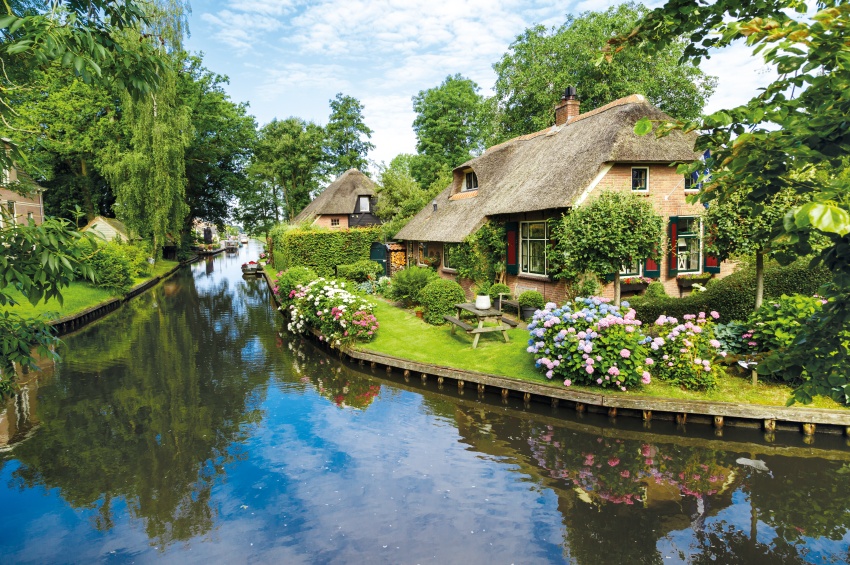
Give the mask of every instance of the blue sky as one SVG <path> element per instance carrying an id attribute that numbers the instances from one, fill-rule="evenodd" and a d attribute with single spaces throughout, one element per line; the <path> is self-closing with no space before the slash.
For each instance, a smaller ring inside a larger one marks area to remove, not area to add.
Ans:
<path id="1" fill-rule="evenodd" d="M 329 112 L 328 102 L 338 91 L 358 98 L 365 106 L 365 123 L 375 131 L 371 139 L 377 148 L 368 155 L 371 160 L 387 162 L 400 152 L 416 152 L 411 98 L 421 90 L 436 86 L 448 75 L 458 73 L 477 81 L 483 94 L 490 94 L 495 77 L 492 66 L 525 28 L 538 23 L 550 26 L 562 24 L 567 14 L 604 9 L 619 2 L 596 1 L 455 0 L 216 0 L 192 3 L 188 49 L 205 52 L 205 66 L 218 73 L 230 76 L 231 83 L 227 89 L 235 101 L 250 102 L 250 111 L 261 125 L 274 118 L 297 116 L 325 125 Z M 717 94 L 708 103 L 707 110 L 715 110 L 747 100 L 770 79 L 759 60 L 750 58 L 746 49 L 741 46 L 719 53 L 701 65 L 705 71 L 720 78 Z"/>

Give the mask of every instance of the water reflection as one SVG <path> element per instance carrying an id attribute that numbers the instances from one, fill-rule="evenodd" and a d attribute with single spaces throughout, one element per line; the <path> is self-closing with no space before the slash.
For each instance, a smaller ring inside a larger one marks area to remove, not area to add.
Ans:
<path id="1" fill-rule="evenodd" d="M 202 262 L 69 339 L 55 372 L 32 382 L 0 415 L 0 483 L 0 525 L 7 534 L 0 539 L 3 562 L 31 562 L 182 559 L 245 562 L 429 562 L 716 563 L 848 562 L 850 515 L 843 491 L 850 468 L 850 454 L 836 438 L 818 438 L 816 447 L 805 446 L 794 436 L 787 436 L 788 445 L 761 444 L 755 431 L 729 430 L 723 442 L 657 425 L 650 433 L 623 419 L 613 428 L 606 419 L 537 407 L 503 406 L 498 398 L 479 399 L 447 387 L 438 395 L 435 382 L 408 384 L 345 364 L 309 343 L 280 333 L 281 322 L 262 281 L 242 278 L 239 267 L 249 252 Z"/>

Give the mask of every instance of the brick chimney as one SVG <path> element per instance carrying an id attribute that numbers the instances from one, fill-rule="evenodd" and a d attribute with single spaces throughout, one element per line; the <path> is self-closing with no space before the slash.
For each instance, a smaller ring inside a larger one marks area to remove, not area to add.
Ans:
<path id="1" fill-rule="evenodd" d="M 579 106 L 580 102 L 577 98 L 575 86 L 568 86 L 565 91 L 555 109 L 555 122 L 556 126 L 560 126 L 569 123 L 579 116 L 580 111 Z"/>

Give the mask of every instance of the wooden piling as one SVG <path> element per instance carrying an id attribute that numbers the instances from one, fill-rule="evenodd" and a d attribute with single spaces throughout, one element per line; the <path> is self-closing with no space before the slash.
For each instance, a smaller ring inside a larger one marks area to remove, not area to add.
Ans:
<path id="1" fill-rule="evenodd" d="M 582 413 L 585 411 L 586 407 L 584 403 L 577 402 L 575 407 L 576 411 L 577 412 Z"/>
<path id="2" fill-rule="evenodd" d="M 685 425 L 686 423 L 687 417 L 687 413 L 677 413 L 676 416 L 676 423 L 680 425 Z"/>
<path id="3" fill-rule="evenodd" d="M 812 423 L 805 423 L 802 425 L 803 433 L 806 436 L 812 436 L 815 434 L 816 428 L 816 424 Z"/>
<path id="4" fill-rule="evenodd" d="M 460 380 L 457 381 L 458 388 L 459 390 L 463 390 L 464 388 L 464 381 Z"/>
<path id="5" fill-rule="evenodd" d="M 483 383 L 479 383 L 478 386 L 478 392 L 480 393 L 484 393 L 485 391 L 485 386 Z"/>
<path id="6" fill-rule="evenodd" d="M 776 428 L 776 421 L 771 419 L 768 419 L 764 420 L 764 430 L 769 433 L 775 432 Z"/>
<path id="7" fill-rule="evenodd" d="M 553 397 L 551 400 L 551 404 L 552 408 L 557 408 L 559 404 L 559 399 Z"/>
<path id="8" fill-rule="evenodd" d="M 501 391 L 501 397 L 507 399 L 510 393 L 509 389 L 504 388 Z"/>
<path id="9" fill-rule="evenodd" d="M 713 421 L 714 427 L 717 429 L 722 429 L 724 425 L 724 417 L 722 416 L 714 416 Z"/>
<path id="10" fill-rule="evenodd" d="M 651 421 L 652 419 L 652 411 L 650 410 L 643 410 L 642 413 L 642 417 L 643 421 Z"/>
<path id="11" fill-rule="evenodd" d="M 609 418 L 616 418 L 617 414 L 617 408 L 615 407 L 611 407 L 610 409 L 609 407 L 608 414 Z"/>

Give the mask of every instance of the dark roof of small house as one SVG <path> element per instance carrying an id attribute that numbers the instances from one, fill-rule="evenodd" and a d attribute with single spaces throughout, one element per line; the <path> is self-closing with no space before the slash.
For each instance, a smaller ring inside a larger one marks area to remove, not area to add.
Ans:
<path id="1" fill-rule="evenodd" d="M 376 196 L 375 183 L 359 170 L 353 168 L 346 171 L 327 187 L 307 206 L 295 217 L 294 222 L 298 223 L 309 220 L 313 220 L 316 216 L 325 215 L 353 214 L 358 196 L 363 195 Z"/>
<path id="2" fill-rule="evenodd" d="M 394 236 L 404 240 L 459 242 L 482 225 L 488 216 L 506 214 L 570 208 L 607 165 L 615 163 L 649 163 L 690 162 L 700 157 L 693 149 L 696 135 L 676 131 L 658 140 L 654 135 L 638 136 L 633 132 L 636 121 L 644 117 L 656 120 L 670 120 L 668 116 L 650 104 L 640 95 L 631 95 L 581 115 L 569 123 L 515 138 L 487 149 L 483 154 L 456 168 L 453 183 L 436 198 L 437 210 L 431 202 Z M 473 193 L 460 192 L 464 170 L 473 169 L 478 177 L 478 190 Z"/>

